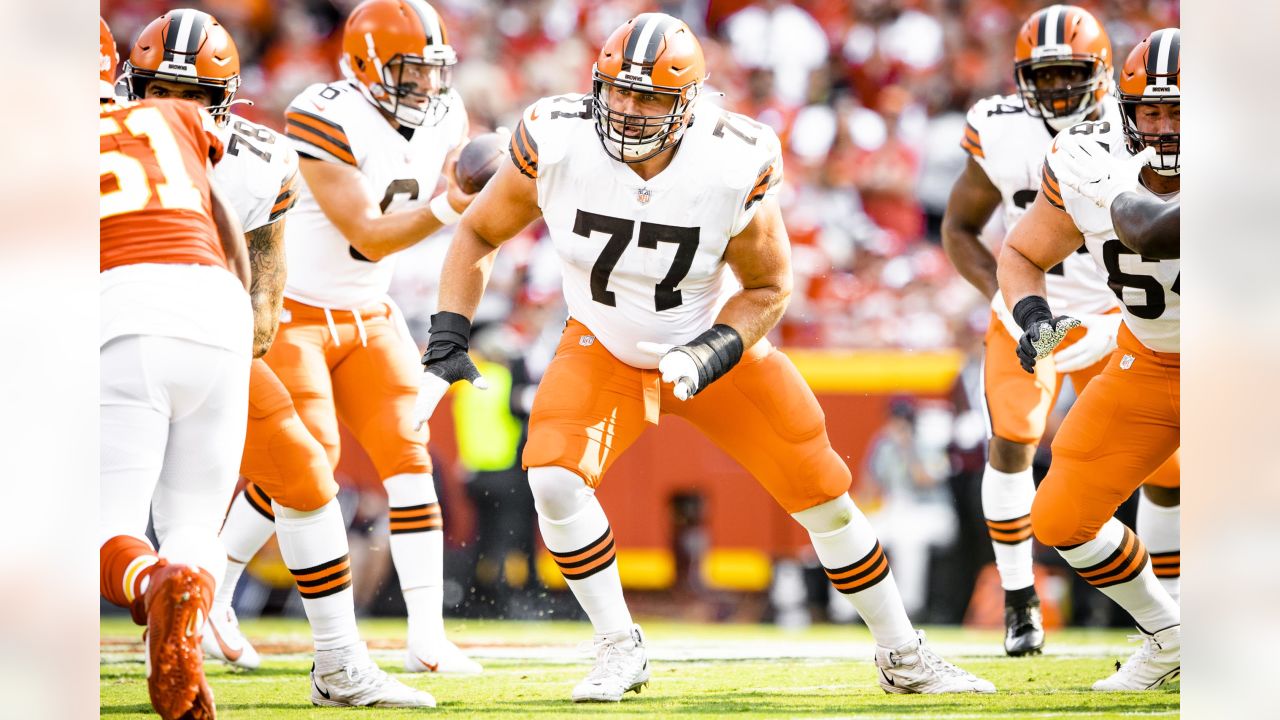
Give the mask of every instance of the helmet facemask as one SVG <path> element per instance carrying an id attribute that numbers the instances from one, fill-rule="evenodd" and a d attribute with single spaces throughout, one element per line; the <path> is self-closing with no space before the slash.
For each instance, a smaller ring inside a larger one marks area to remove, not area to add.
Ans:
<path id="1" fill-rule="evenodd" d="M 1119 98 L 1123 130 L 1127 148 L 1131 154 L 1137 154 L 1147 147 L 1155 148 L 1156 155 L 1149 164 L 1156 173 L 1165 176 L 1178 176 L 1180 172 L 1180 132 L 1165 133 L 1153 132 L 1143 132 L 1138 129 L 1137 113 L 1141 105 L 1171 105 L 1176 108 L 1180 103 L 1180 99 L 1177 95 L 1163 99 L 1154 99 L 1148 96 L 1133 96 L 1121 94 Z"/>
<path id="2" fill-rule="evenodd" d="M 1015 80 L 1026 111 L 1032 117 L 1042 119 L 1055 130 L 1060 131 L 1086 120 L 1097 108 L 1101 98 L 1111 89 L 1111 78 L 1106 64 L 1090 56 L 1078 55 L 1047 56 L 1015 63 Z M 1041 87 L 1037 80 L 1043 81 L 1047 72 L 1065 76 L 1066 82 L 1042 83 L 1051 87 Z"/>
<path id="3" fill-rule="evenodd" d="M 383 64 L 370 47 L 370 60 L 355 56 L 354 61 L 362 72 L 366 70 L 366 63 L 371 61 L 380 81 L 370 87 L 359 81 L 345 56 L 340 63 L 344 74 L 360 88 L 368 98 L 403 125 L 410 127 L 434 126 L 443 120 L 450 108 L 447 100 L 452 84 L 452 67 L 457 61 L 456 54 L 449 45 L 429 46 L 430 56 L 397 53 Z"/>
<path id="4" fill-rule="evenodd" d="M 134 100 L 145 98 L 148 84 L 153 80 L 158 80 L 195 85 L 207 91 L 211 98 L 210 103 L 205 109 L 219 123 L 223 123 L 242 80 L 239 75 L 224 79 L 200 77 L 185 73 L 178 73 L 166 70 L 167 63 L 162 63 L 158 70 L 149 70 L 135 67 L 126 60 L 125 71 L 121 80 L 127 83 L 129 97 Z"/>
<path id="5" fill-rule="evenodd" d="M 606 152 L 614 159 L 626 163 L 640 163 L 677 146 L 688 124 L 691 104 L 697 96 L 699 83 L 691 83 L 683 87 L 671 87 L 652 84 L 650 76 L 622 72 L 622 77 L 614 77 L 601 72 L 597 66 L 593 71 L 593 115 L 596 122 L 596 131 Z M 642 103 L 651 98 L 670 100 L 669 111 L 652 115 L 622 112 L 610 104 L 610 99 L 619 93 L 634 93 L 640 96 Z"/>

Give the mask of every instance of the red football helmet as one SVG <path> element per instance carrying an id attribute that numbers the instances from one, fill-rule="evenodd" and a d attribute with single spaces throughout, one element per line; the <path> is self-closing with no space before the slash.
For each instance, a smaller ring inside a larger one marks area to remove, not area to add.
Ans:
<path id="1" fill-rule="evenodd" d="M 100 98 L 111 98 L 114 94 L 114 85 L 117 68 L 119 64 L 119 56 L 117 47 L 112 34 L 104 19 L 100 15 Z"/>

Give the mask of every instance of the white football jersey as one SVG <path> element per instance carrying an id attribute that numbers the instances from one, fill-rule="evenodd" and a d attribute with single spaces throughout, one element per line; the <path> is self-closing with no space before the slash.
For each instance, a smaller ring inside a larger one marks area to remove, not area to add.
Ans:
<path id="1" fill-rule="evenodd" d="M 269 128 L 233 115 L 228 115 L 224 124 L 217 126 L 216 132 L 225 149 L 223 159 L 214 168 L 213 177 L 236 211 L 246 233 L 277 221 L 296 201 L 298 156 L 289 141 Z"/>
<path id="2" fill-rule="evenodd" d="M 383 214 L 428 205 L 433 195 L 447 154 L 464 141 L 467 115 L 460 96 L 454 91 L 448 96 L 449 110 L 438 125 L 415 128 L 408 140 L 349 81 L 311 85 L 294 99 L 286 112 L 286 134 L 302 157 L 356 166 L 380 202 Z M 359 253 L 325 215 L 303 179 L 299 183 L 298 200 L 285 229 L 288 269 L 285 296 L 309 305 L 337 309 L 356 309 L 384 301 L 394 272 L 396 253 L 374 263 Z"/>
<path id="3" fill-rule="evenodd" d="M 564 293 L 570 315 L 585 324 L 612 355 L 635 368 L 656 368 L 656 359 L 636 349 L 639 340 L 682 345 L 710 328 L 721 307 L 739 286 L 723 259 L 729 239 L 744 229 L 765 197 L 776 194 L 783 172 L 779 140 L 771 128 L 725 110 L 704 99 L 695 103 L 692 119 L 667 169 L 645 181 L 626 164 L 612 159 L 602 148 L 589 107 L 590 95 L 568 95 L 541 99 L 526 110 L 512 137 L 511 158 L 526 175 L 536 178 L 539 206 L 562 265 Z"/>
<path id="4" fill-rule="evenodd" d="M 1125 323 L 1143 345 L 1154 351 L 1180 353 L 1180 260 L 1156 260 L 1144 258 L 1126 247 L 1117 238 L 1109 212 L 1057 180 L 1060 168 L 1055 167 L 1059 157 L 1051 149 L 1046 158 L 1042 190 L 1051 203 L 1068 213 L 1085 239 L 1085 246 L 1099 268 L 1106 276 L 1110 287 L 1119 299 Z M 1130 158 L 1119 123 L 1103 121 L 1076 125 L 1062 132 L 1092 135 L 1116 157 Z M 1167 202 L 1176 201 L 1179 195 L 1158 196 L 1139 184 L 1138 193 Z M 1055 306 L 1054 313 L 1062 312 Z"/>
<path id="5" fill-rule="evenodd" d="M 1019 96 L 990 96 L 979 101 L 969 110 L 962 146 L 979 165 L 1002 195 L 1002 208 L 1005 229 L 1012 228 L 1034 201 L 1040 186 L 1043 157 L 1054 134 L 1043 120 L 1027 115 Z M 1051 269 L 1046 277 L 1048 300 L 1055 311 L 1073 315 L 1106 313 L 1116 307 L 1115 297 L 1108 288 L 1105 278 L 1082 250 Z M 1110 95 L 1103 101 L 1101 119 L 1119 123 L 1118 103 Z"/>

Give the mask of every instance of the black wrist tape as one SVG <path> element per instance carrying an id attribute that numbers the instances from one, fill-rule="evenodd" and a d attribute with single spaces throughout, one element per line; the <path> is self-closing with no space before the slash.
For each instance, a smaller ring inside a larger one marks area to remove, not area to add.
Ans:
<path id="1" fill-rule="evenodd" d="M 1047 322 L 1052 323 L 1053 317 L 1051 310 L 1045 298 L 1033 295 L 1022 298 L 1012 309 L 1012 315 L 1016 323 L 1025 331 L 1041 322 Z"/>
<path id="2" fill-rule="evenodd" d="M 448 355 L 455 349 L 467 350 L 469 345 L 469 337 L 471 329 L 471 322 L 462 314 L 444 311 L 431 316 L 430 333 L 428 347 L 422 358 L 423 365 L 441 360 Z"/>
<path id="3" fill-rule="evenodd" d="M 744 351 L 743 341 L 739 333 L 727 324 L 717 324 L 687 344 L 684 348 L 694 357 L 699 370 L 699 390 L 725 374 L 740 361 Z"/>

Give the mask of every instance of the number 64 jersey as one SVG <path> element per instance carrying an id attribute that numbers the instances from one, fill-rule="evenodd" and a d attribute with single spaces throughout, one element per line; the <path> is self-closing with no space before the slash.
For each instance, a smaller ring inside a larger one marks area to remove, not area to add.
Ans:
<path id="1" fill-rule="evenodd" d="M 590 110 L 590 96 L 569 95 L 541 99 L 526 110 L 512 137 L 511 157 L 521 172 L 537 181 L 538 203 L 563 269 L 563 284 L 569 315 L 583 323 L 613 356 L 631 366 L 644 369 L 656 368 L 656 360 L 636 349 L 637 341 L 683 344 L 711 327 L 719 310 L 738 287 L 723 258 L 728 241 L 746 227 L 764 198 L 776 194 L 783 172 L 779 141 L 772 130 L 702 99 L 694 104 L 693 116 L 667 168 L 649 180 L 641 178 L 631 167 L 610 157 L 601 146 Z"/>
<path id="2" fill-rule="evenodd" d="M 1061 159 L 1056 153 L 1056 139 L 1045 159 L 1041 191 L 1053 206 L 1068 213 L 1083 236 L 1089 253 L 1107 277 L 1108 285 L 1120 301 L 1125 323 L 1142 345 L 1157 352 L 1180 353 L 1180 265 L 1178 260 L 1155 260 L 1142 257 L 1128 248 L 1117 238 L 1109 211 L 1058 181 Z M 1116 158 L 1130 157 L 1118 123 L 1084 123 L 1062 131 L 1066 133 L 1088 126 L 1097 131 L 1095 138 Z M 1139 184 L 1138 193 L 1166 202 L 1176 201 L 1178 194 L 1159 196 Z"/>

